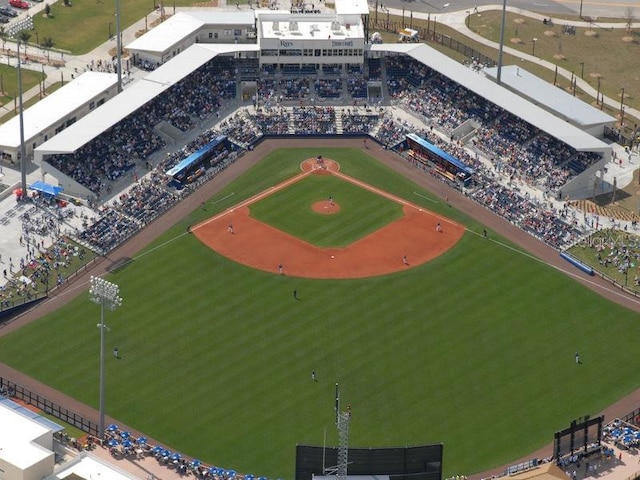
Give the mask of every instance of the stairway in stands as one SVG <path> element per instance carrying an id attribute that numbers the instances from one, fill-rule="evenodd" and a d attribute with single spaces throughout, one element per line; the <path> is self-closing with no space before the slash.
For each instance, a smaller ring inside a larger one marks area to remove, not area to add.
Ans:
<path id="1" fill-rule="evenodd" d="M 291 107 L 284 107 L 289 119 L 288 126 L 289 124 L 288 132 L 289 134 L 294 135 L 296 132 L 296 123 L 293 117 L 293 108 Z"/>
<path id="2" fill-rule="evenodd" d="M 336 134 L 341 135 L 343 134 L 343 124 L 342 120 L 343 116 L 344 108 L 342 108 L 336 107 L 334 111 L 335 113 L 335 118 Z"/>
<path id="3" fill-rule="evenodd" d="M 381 61 L 381 90 L 382 88 L 381 100 L 388 99 L 390 98 L 389 92 L 387 86 L 388 85 L 387 81 L 388 79 L 386 69 L 386 58 L 382 56 Z"/>

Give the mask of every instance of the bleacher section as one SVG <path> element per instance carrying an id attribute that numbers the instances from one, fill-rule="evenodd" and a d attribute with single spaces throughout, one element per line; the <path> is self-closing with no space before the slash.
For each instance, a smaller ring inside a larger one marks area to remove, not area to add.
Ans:
<path id="1" fill-rule="evenodd" d="M 387 148 L 395 148 L 410 161 L 415 161 L 402 148 L 408 133 L 414 133 L 474 169 L 475 184 L 468 192 L 470 197 L 555 248 L 575 240 L 580 232 L 566 211 L 557 212 L 509 187 L 511 179 L 525 181 L 546 193 L 552 193 L 600 159 L 599 155 L 591 152 L 579 152 L 407 56 L 392 55 L 384 58 L 368 58 L 364 65 L 310 67 L 297 65 L 263 65 L 260 69 L 256 60 L 219 56 L 206 64 L 100 136 L 70 155 L 52 155 L 45 160 L 98 195 L 108 190 L 112 183 L 164 146 L 164 141 L 153 129 L 161 121 L 183 131 L 191 131 L 200 119 L 209 118 L 237 96 L 238 78 L 255 79 L 258 105 L 240 110 L 199 135 L 198 139 L 163 160 L 148 180 L 141 181 L 102 212 L 101 218 L 78 236 L 80 240 L 101 252 L 107 252 L 191 191 L 192 186 L 179 193 L 167 188 L 166 172 L 215 136 L 222 134 L 240 149 L 248 149 L 264 135 L 370 135 Z M 367 99 L 369 82 L 380 82 L 384 77 L 393 102 L 405 111 L 416 113 L 416 124 L 394 118 L 386 108 L 372 110 L 356 105 L 358 99 Z M 213 175 L 237 157 L 225 150 L 220 161 L 206 175 Z M 463 142 L 452 133 L 463 124 L 468 129 Z M 353 106 L 337 106 L 346 98 L 355 101 Z M 429 169 L 428 162 L 413 162 L 422 169 Z"/>

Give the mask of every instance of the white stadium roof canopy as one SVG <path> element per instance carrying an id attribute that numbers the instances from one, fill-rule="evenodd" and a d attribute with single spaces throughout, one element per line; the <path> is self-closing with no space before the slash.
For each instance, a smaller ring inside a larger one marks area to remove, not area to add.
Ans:
<path id="1" fill-rule="evenodd" d="M 47 457 L 53 457 L 53 452 L 35 442 L 46 436 L 45 435 L 52 430 L 21 414 L 14 408 L 8 404 L 0 403 L 0 424 L 2 428 L 0 432 L 0 459 L 24 471 Z"/>
<path id="2" fill-rule="evenodd" d="M 466 88 L 550 135 L 579 151 L 604 152 L 611 149 L 606 143 L 585 132 L 514 93 L 498 85 L 480 73 L 475 73 L 469 68 L 424 44 L 376 44 L 371 46 L 371 51 L 404 53 L 414 58 Z"/>
<path id="3" fill-rule="evenodd" d="M 35 149 L 36 154 L 73 153 L 87 143 L 109 129 L 163 92 L 218 55 L 241 51 L 256 51 L 259 47 L 254 44 L 194 44 L 182 54 L 175 57 L 106 103 L 64 130 L 50 140 Z"/>
<path id="4" fill-rule="evenodd" d="M 199 9 L 193 9 L 187 11 L 179 12 L 127 45 L 126 49 L 146 51 L 163 52 L 171 48 L 184 39 L 194 34 L 204 26 L 225 25 L 252 25 L 255 21 L 255 15 L 253 11 L 215 11 Z"/>
<path id="5" fill-rule="evenodd" d="M 117 74 L 93 72 L 85 72 L 62 88 L 55 91 L 24 111 L 23 117 L 24 121 L 24 137 L 27 141 L 35 137 L 41 132 L 81 107 L 102 92 L 114 86 L 117 82 Z M 0 145 L 11 148 L 19 148 L 20 141 L 19 116 L 16 116 L 0 126 Z"/>
<path id="6" fill-rule="evenodd" d="M 536 104 L 543 105 L 579 126 L 587 127 L 593 125 L 614 123 L 616 119 L 600 110 L 577 98 L 565 91 L 515 65 L 502 67 L 501 82 L 516 92 L 528 98 Z M 492 79 L 497 79 L 497 67 L 484 69 L 486 75 Z"/>
<path id="7" fill-rule="evenodd" d="M 369 13 L 369 6 L 367 0 L 335 0 L 335 9 L 337 15 L 361 15 Z"/>
<path id="8" fill-rule="evenodd" d="M 63 153 L 72 153 L 116 124 L 166 90 L 218 55 L 246 51 L 258 51 L 260 47 L 256 44 L 194 44 L 181 54 L 175 57 L 100 107 L 96 109 L 48 141 L 36 148 L 36 155 Z M 475 73 L 467 67 L 451 59 L 425 44 L 379 44 L 371 46 L 371 51 L 407 54 L 482 97 L 579 151 L 605 152 L 611 148 L 607 144 L 512 92 L 498 85 L 480 73 Z"/>

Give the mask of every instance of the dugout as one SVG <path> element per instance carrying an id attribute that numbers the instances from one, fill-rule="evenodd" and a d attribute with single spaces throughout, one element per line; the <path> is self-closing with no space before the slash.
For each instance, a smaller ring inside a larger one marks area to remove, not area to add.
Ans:
<path id="1" fill-rule="evenodd" d="M 357 476 L 386 476 L 390 480 L 441 480 L 442 474 L 443 444 L 438 444 L 401 447 L 373 448 L 348 448 L 348 477 Z M 332 467 L 338 464 L 338 448 L 304 445 L 298 445 L 296 449 L 296 480 L 311 480 L 320 476 L 326 475 L 327 467 Z"/>
<path id="2" fill-rule="evenodd" d="M 426 167 L 434 166 L 436 174 L 440 175 L 451 182 L 462 183 L 465 187 L 469 185 L 473 176 L 474 170 L 455 157 L 415 134 L 411 133 L 406 136 L 406 140 L 408 151 L 408 155 L 411 160 Z"/>
<path id="3" fill-rule="evenodd" d="M 222 135 L 216 137 L 206 145 L 190 155 L 166 172 L 167 176 L 172 178 L 170 184 L 176 188 L 180 188 L 195 181 L 205 173 L 207 169 L 211 168 L 224 159 L 232 148 L 232 144 L 228 141 L 226 136 Z"/>

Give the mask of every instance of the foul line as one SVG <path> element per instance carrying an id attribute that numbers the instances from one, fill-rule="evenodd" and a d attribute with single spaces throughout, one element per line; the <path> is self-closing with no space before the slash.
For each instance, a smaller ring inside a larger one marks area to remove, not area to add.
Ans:
<path id="1" fill-rule="evenodd" d="M 425 212 L 422 207 L 397 196 L 349 176 L 339 172 L 330 172 L 333 174 L 344 180 L 377 194 L 378 195 L 393 201 L 402 205 L 410 207 L 424 213 L 429 213 L 438 219 L 442 222 L 465 229 L 466 230 L 464 226 L 446 217 L 444 217 L 434 212 L 429 210 Z"/>
<path id="2" fill-rule="evenodd" d="M 212 204 L 215 204 L 227 199 L 235 195 L 235 192 L 231 192 L 231 193 L 217 200 L 209 202 Z"/>
<path id="3" fill-rule="evenodd" d="M 197 229 L 216 221 L 232 212 L 238 208 L 242 208 L 283 189 L 288 186 L 299 181 L 314 171 L 312 169 L 311 171 L 303 172 L 275 186 L 270 187 L 255 195 L 202 222 L 190 228 L 192 232 Z"/>
<path id="4" fill-rule="evenodd" d="M 499 245 L 520 254 L 541 264 L 545 265 L 574 279 L 579 280 L 595 288 L 621 298 L 627 299 L 636 305 L 640 305 L 640 299 L 631 296 L 618 289 L 602 285 L 592 280 L 590 280 L 574 272 L 552 264 L 537 257 L 525 251 L 518 249 L 506 244 L 492 239 L 487 239 Z M 397 197 L 389 193 L 341 173 L 337 172 L 330 172 L 338 176 L 343 179 L 375 193 L 404 205 L 412 207 L 422 211 L 420 207 L 399 197 Z M 466 231 L 478 236 L 483 236 L 483 234 L 477 232 L 433 212 L 429 211 L 429 213 L 439 218 L 443 221 L 461 227 Z M 418 193 L 414 192 L 413 193 L 428 200 L 434 201 Z"/>
<path id="5" fill-rule="evenodd" d="M 502 247 L 524 256 L 539 263 L 549 267 L 574 279 L 583 282 L 600 290 L 628 300 L 640 306 L 640 299 L 627 294 L 622 290 L 602 285 L 594 281 L 584 277 L 570 270 L 554 265 L 527 252 L 493 239 L 484 237 L 484 235 L 476 231 L 465 228 L 466 231 L 480 237 L 492 242 Z"/>
<path id="6" fill-rule="evenodd" d="M 629 301 L 640 306 L 640 300 L 619 289 L 602 285 L 578 274 L 571 270 L 554 265 L 527 252 L 492 238 L 486 237 L 481 233 L 466 227 L 429 211 L 429 213 L 449 223 L 459 226 L 468 232 L 525 257 L 555 270 L 571 278 L 618 297 Z M 192 231 L 226 215 L 236 208 L 243 207 L 272 194 L 300 180 L 314 171 L 301 173 L 280 184 L 269 188 L 203 222 L 190 229 Z M 419 206 L 370 185 L 338 172 L 330 172 L 347 181 L 401 204 L 422 210 Z M 188 232 L 183 232 L 175 237 L 160 244 L 131 259 L 130 263 L 160 249 L 189 234 Z M 50 297 L 42 303 L 49 303 L 57 298 L 65 296 L 80 288 L 85 288 L 86 282 L 75 286 L 62 292 L 54 297 Z M 228 195 L 211 203 L 215 203 L 229 198 L 235 194 L 233 192 Z M 416 192 L 412 193 L 435 203 L 439 203 Z M 25 314 L 32 309 L 28 309 Z"/>
<path id="7" fill-rule="evenodd" d="M 427 200 L 432 202 L 433 203 L 439 203 L 439 202 L 428 197 L 417 192 L 413 192 L 413 194 Z"/>

